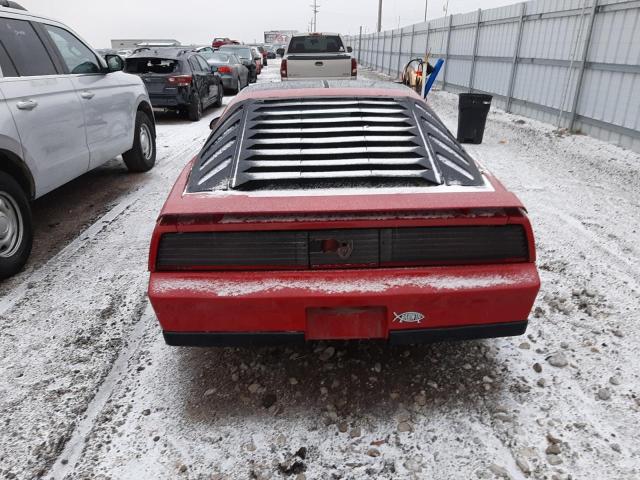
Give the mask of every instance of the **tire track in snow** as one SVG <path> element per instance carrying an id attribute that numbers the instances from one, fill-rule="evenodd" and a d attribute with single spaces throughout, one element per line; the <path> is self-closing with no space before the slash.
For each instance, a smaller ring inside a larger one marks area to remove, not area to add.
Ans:
<path id="1" fill-rule="evenodd" d="M 50 469 L 43 477 L 57 479 L 63 479 L 74 469 L 83 452 L 87 437 L 96 423 L 96 419 L 104 409 L 106 404 L 119 380 L 127 370 L 128 365 L 133 356 L 142 346 L 142 339 L 147 329 L 152 325 L 155 318 L 151 305 L 147 303 L 145 310 L 128 338 L 127 347 L 121 350 L 112 367 L 89 404 L 82 418 L 75 428 L 70 438 Z"/>

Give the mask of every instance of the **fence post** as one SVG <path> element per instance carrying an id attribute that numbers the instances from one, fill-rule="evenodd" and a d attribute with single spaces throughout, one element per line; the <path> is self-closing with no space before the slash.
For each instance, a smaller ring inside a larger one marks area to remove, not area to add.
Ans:
<path id="1" fill-rule="evenodd" d="M 370 33 L 370 47 L 369 58 L 370 56 L 369 67 L 373 69 L 374 61 L 374 33 Z"/>
<path id="2" fill-rule="evenodd" d="M 573 131 L 577 115 L 577 110 L 579 103 L 586 65 L 588 58 L 595 19 L 598 9 L 598 0 L 593 0 L 593 5 L 589 20 L 588 28 L 582 55 L 582 63 L 581 63 L 575 90 L 569 125 L 568 128 L 571 133 Z"/>
<path id="3" fill-rule="evenodd" d="M 477 19 L 476 26 L 474 44 L 473 48 L 472 61 L 470 72 L 469 83 L 469 93 L 472 93 L 473 89 L 474 79 L 476 66 L 478 45 L 479 41 L 479 33 L 481 18 L 481 14 L 482 10 L 478 9 Z"/>
<path id="4" fill-rule="evenodd" d="M 391 32 L 390 45 L 389 59 L 388 74 L 390 76 L 391 76 L 391 72 L 393 56 L 394 33 L 393 29 L 392 28 Z"/>
<path id="5" fill-rule="evenodd" d="M 414 42 L 415 36 L 415 24 L 412 25 L 411 39 L 410 44 L 409 59 L 410 61 L 413 57 Z"/>
<path id="6" fill-rule="evenodd" d="M 380 72 L 384 73 L 385 52 L 386 48 L 386 31 L 384 31 L 383 34 L 383 42 L 382 49 L 381 53 L 382 53 L 381 57 Z"/>
<path id="7" fill-rule="evenodd" d="M 360 26 L 359 30 L 358 49 L 358 56 L 357 54 L 358 59 L 358 63 L 362 64 L 362 26 Z"/>
<path id="8" fill-rule="evenodd" d="M 398 54 L 397 71 L 399 76 L 401 76 L 401 68 L 402 54 L 402 50 L 403 38 L 404 28 L 400 28 L 400 38 L 398 50 Z"/>
<path id="9" fill-rule="evenodd" d="M 511 112 L 511 107 L 516 78 L 523 32 L 523 28 L 526 9 L 526 3 L 521 3 L 521 11 L 520 15 L 517 39 L 512 62 L 512 66 L 508 90 L 505 110 L 509 113 Z"/>
<path id="10" fill-rule="evenodd" d="M 429 48 L 430 30 L 430 22 L 425 22 L 426 24 L 426 32 L 425 51 L 425 58 L 429 52 Z"/>
<path id="11" fill-rule="evenodd" d="M 447 30 L 447 44 L 445 54 L 445 60 L 442 85 L 443 91 L 446 87 L 446 80 L 448 69 L 449 51 L 450 41 L 452 26 L 452 19 L 453 15 L 449 15 L 449 22 Z"/>

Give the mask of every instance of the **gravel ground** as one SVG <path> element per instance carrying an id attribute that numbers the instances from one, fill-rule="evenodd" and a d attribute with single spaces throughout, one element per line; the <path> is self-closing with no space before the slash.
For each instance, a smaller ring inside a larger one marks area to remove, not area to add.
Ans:
<path id="1" fill-rule="evenodd" d="M 150 174 L 128 177 L 115 162 L 75 182 L 85 196 L 66 187 L 36 206 L 40 239 L 28 271 L 0 287 L 0 478 L 110 479 L 167 478 L 202 479 L 296 478 L 573 479 L 636 479 L 640 477 L 640 384 L 637 368 L 640 267 L 638 213 L 640 206 L 640 155 L 586 137 L 559 135 L 550 126 L 495 110 L 490 116 L 484 144 L 468 149 L 528 205 L 536 233 L 543 286 L 526 337 L 403 348 L 364 343 L 315 344 L 293 349 L 176 349 L 165 346 L 145 297 L 147 248 L 155 217 L 176 175 L 204 141 L 213 112 L 196 124 L 165 116 L 158 118 L 159 165 Z M 456 96 L 436 91 L 429 102 L 453 131 L 457 120 Z M 275 80 L 279 66 L 273 61 L 261 81 Z"/>

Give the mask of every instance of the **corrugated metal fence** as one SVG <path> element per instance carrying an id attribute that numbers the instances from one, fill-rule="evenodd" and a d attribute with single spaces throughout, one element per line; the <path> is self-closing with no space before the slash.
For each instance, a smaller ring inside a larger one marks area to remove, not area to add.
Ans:
<path id="1" fill-rule="evenodd" d="M 494 103 L 505 110 L 572 129 L 640 152 L 640 0 L 537 0 L 504 7 L 450 16 L 390 31 L 346 37 L 360 63 L 392 76 L 399 76 L 408 60 L 431 52 L 431 59 L 444 58 L 446 62 L 439 78 L 440 87 L 453 92 L 473 91 L 494 94 Z"/>

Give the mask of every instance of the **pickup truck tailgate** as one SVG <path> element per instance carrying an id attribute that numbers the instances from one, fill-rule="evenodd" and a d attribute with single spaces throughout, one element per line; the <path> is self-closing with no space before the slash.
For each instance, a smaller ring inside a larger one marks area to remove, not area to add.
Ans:
<path id="1" fill-rule="evenodd" d="M 287 67 L 289 79 L 304 78 L 306 79 L 311 78 L 336 79 L 344 78 L 347 79 L 351 77 L 351 56 L 346 54 L 342 55 L 295 54 L 287 56 Z"/>

